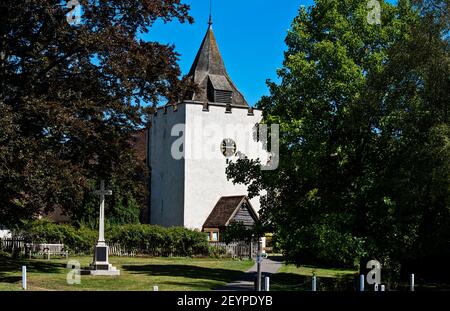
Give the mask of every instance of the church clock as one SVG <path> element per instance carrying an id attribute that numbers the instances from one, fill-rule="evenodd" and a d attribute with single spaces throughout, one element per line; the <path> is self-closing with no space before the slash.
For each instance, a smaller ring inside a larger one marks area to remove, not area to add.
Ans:
<path id="1" fill-rule="evenodd" d="M 221 151 L 224 156 L 227 157 L 227 158 L 232 156 L 235 155 L 237 149 L 235 141 L 229 138 L 226 138 L 225 140 L 224 138 L 221 144 Z"/>

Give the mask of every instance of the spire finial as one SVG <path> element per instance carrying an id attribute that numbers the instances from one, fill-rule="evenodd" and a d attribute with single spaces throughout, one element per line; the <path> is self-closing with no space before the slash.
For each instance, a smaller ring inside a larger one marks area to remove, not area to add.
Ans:
<path id="1" fill-rule="evenodd" d="M 210 28 L 212 25 L 212 0 L 210 0 L 210 9 L 209 16 L 209 20 L 208 24 Z"/>

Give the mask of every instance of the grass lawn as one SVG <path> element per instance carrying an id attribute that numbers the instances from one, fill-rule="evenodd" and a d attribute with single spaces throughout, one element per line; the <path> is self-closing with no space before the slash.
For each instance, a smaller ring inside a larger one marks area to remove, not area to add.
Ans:
<path id="1" fill-rule="evenodd" d="M 198 258 L 150 258 L 110 257 L 110 262 L 122 271 L 119 277 L 110 277 L 81 275 L 81 284 L 69 285 L 66 280 L 67 273 L 71 270 L 66 268 L 68 260 L 64 259 L 53 259 L 49 260 L 41 259 L 16 259 L 0 256 L 0 290 L 21 290 L 21 265 L 27 265 L 27 280 L 28 290 L 142 290 L 147 291 L 152 290 L 154 285 L 158 285 L 161 291 L 173 290 L 177 291 L 210 290 L 217 288 L 240 277 L 242 272 L 250 268 L 254 263 L 249 260 L 243 260 Z M 92 260 L 92 257 L 70 257 L 69 260 L 78 260 L 82 268 L 87 267 Z"/>
<path id="2" fill-rule="evenodd" d="M 315 274 L 317 278 L 317 290 L 331 290 L 335 291 L 350 290 L 354 290 L 354 276 L 357 275 L 357 270 L 338 269 L 328 268 L 321 268 L 310 266 L 301 266 L 297 267 L 296 265 L 288 264 L 284 264 L 279 271 L 279 273 L 272 275 L 270 282 L 271 282 L 271 290 L 284 291 L 306 291 L 311 290 L 312 275 Z"/>

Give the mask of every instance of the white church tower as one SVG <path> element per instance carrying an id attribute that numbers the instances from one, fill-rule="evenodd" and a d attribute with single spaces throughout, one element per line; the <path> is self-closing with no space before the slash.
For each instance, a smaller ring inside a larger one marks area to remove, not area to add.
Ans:
<path id="1" fill-rule="evenodd" d="M 250 107 L 227 73 L 210 22 L 208 29 L 188 75 L 199 86 L 199 90 L 181 103 L 159 107 L 152 118 L 149 134 L 149 150 L 151 177 L 150 223 L 166 226 L 180 226 L 210 232 L 211 240 L 218 240 L 220 231 L 233 221 L 240 221 L 249 226 L 255 219 L 260 206 L 258 197 L 247 200 L 247 186 L 233 183 L 226 177 L 226 168 L 229 162 L 245 156 L 251 159 L 260 158 L 262 163 L 268 159 L 261 143 L 256 141 L 255 128 L 262 118 L 262 112 Z"/>

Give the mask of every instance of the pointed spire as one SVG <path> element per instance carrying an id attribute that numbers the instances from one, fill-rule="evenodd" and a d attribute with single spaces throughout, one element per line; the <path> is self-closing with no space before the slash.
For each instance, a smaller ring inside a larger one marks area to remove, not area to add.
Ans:
<path id="1" fill-rule="evenodd" d="M 228 92 L 226 96 L 232 96 L 228 103 L 234 106 L 249 107 L 249 106 L 244 97 L 237 88 L 229 76 L 226 70 L 225 65 L 219 50 L 211 25 L 210 24 L 194 61 L 188 74 L 199 87 L 199 91 L 190 98 L 187 99 L 204 102 L 219 102 L 214 95 L 216 91 L 223 92 Z"/>

